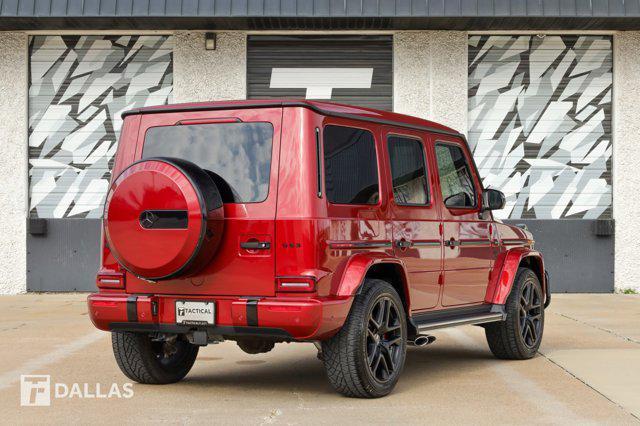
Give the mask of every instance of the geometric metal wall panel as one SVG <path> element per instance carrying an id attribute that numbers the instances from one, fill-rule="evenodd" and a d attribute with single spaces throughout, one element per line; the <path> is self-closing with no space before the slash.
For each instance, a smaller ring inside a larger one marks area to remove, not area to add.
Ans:
<path id="1" fill-rule="evenodd" d="M 122 121 L 120 117 L 121 112 L 130 108 L 170 103 L 173 81 L 173 36 L 133 36 L 129 35 L 63 36 L 30 36 L 29 51 L 29 175 L 30 216 L 45 218 L 85 217 L 98 218 L 102 216 L 102 206 L 107 189 L 112 165 Z"/>
<path id="2" fill-rule="evenodd" d="M 508 196 L 505 209 L 494 212 L 500 218 L 577 219 L 610 218 L 612 201 L 611 173 L 612 141 L 611 127 L 612 69 L 612 37 L 599 35 L 539 36 L 532 35 L 514 36 L 473 35 L 469 37 L 469 142 L 485 186 L 502 190 Z"/>

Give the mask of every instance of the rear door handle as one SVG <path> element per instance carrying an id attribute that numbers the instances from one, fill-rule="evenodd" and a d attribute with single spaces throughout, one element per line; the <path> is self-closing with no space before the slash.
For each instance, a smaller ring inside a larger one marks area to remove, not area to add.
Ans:
<path id="1" fill-rule="evenodd" d="M 250 250 L 266 250 L 270 249 L 270 242 L 258 241 L 248 241 L 240 243 L 240 247 L 243 249 Z"/>
<path id="2" fill-rule="evenodd" d="M 402 239 L 396 241 L 396 246 L 399 248 L 410 248 L 412 245 L 412 243 L 413 242 Z"/>
<path id="3" fill-rule="evenodd" d="M 459 241 L 452 238 L 449 240 L 445 240 L 444 242 L 445 246 L 447 246 L 453 248 L 461 245 L 460 241 Z"/>

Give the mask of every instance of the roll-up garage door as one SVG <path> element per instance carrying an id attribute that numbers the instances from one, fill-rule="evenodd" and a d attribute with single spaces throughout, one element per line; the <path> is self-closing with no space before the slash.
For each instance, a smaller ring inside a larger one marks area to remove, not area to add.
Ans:
<path id="1" fill-rule="evenodd" d="M 502 189 L 507 196 L 507 208 L 498 214 L 506 218 L 567 219 L 587 219 L 610 218 L 612 201 L 611 174 L 612 141 L 611 134 L 612 41 L 610 36 L 591 35 L 587 36 L 499 36 L 484 35 L 469 37 L 469 141 L 485 185 Z"/>
<path id="2" fill-rule="evenodd" d="M 524 224 L 533 232 L 537 247 L 545 256 L 545 264 L 551 275 L 552 291 L 581 292 L 613 292 L 614 262 L 614 242 L 612 212 L 612 114 L 611 109 L 613 72 L 612 37 L 602 35 L 471 35 L 469 41 L 469 141 L 485 186 L 502 190 L 507 196 L 507 208 L 494 214 L 516 224 Z"/>
<path id="3" fill-rule="evenodd" d="M 336 102 L 389 110 L 393 108 L 392 69 L 392 36 L 311 36 L 301 35 L 299 36 L 250 36 L 248 40 L 247 63 L 248 98 L 253 99 L 293 98 L 299 99 L 330 100 Z"/>
<path id="4" fill-rule="evenodd" d="M 29 134 L 30 216 L 43 218 L 100 217 L 110 174 L 110 169 L 121 124 L 120 114 L 123 110 L 142 106 L 168 103 L 172 89 L 172 62 L 173 40 L 171 36 L 107 36 L 43 36 L 30 37 Z"/>
<path id="5" fill-rule="evenodd" d="M 126 109 L 170 102 L 172 89 L 172 73 L 173 37 L 162 35 L 63 35 L 37 35 L 29 38 L 29 233 L 27 237 L 27 278 L 29 291 L 95 291 L 94 279 L 100 250 L 100 219 L 122 121 L 119 114 Z"/>

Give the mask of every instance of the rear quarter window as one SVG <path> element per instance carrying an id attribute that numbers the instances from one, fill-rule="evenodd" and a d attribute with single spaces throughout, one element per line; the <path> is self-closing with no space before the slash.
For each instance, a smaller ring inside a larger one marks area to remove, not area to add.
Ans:
<path id="1" fill-rule="evenodd" d="M 191 161 L 209 173 L 221 192 L 223 203 L 252 203 L 264 201 L 268 195 L 271 165 L 273 127 L 270 123 L 256 122 L 254 123 L 223 123 L 153 127 L 146 131 L 142 158 L 161 157 L 172 157 Z"/>
<path id="2" fill-rule="evenodd" d="M 323 134 L 325 173 L 325 183 L 327 198 L 331 203 L 340 204 L 377 204 L 379 199 L 378 168 L 374 137 L 372 133 L 366 130 L 340 126 L 325 126 Z"/>

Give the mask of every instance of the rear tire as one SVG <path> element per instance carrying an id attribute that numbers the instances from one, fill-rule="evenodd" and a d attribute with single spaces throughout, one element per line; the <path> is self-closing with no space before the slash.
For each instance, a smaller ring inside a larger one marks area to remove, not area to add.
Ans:
<path id="1" fill-rule="evenodd" d="M 397 292 L 388 282 L 376 279 L 366 279 L 362 292 L 355 297 L 349 316 L 340 331 L 330 339 L 322 341 L 322 359 L 330 382 L 335 390 L 349 397 L 372 398 L 382 397 L 390 393 L 396 384 L 404 366 L 406 354 L 407 336 L 406 317 L 402 302 Z"/>
<path id="2" fill-rule="evenodd" d="M 487 324 L 485 326 L 485 332 L 489 348 L 496 357 L 502 359 L 520 360 L 533 358 L 538 350 L 541 342 L 544 328 L 544 302 L 541 284 L 536 274 L 528 268 L 519 268 L 515 278 L 512 290 L 505 305 L 507 317 L 505 321 Z"/>
<path id="3" fill-rule="evenodd" d="M 145 384 L 165 384 L 178 382 L 185 377 L 192 367 L 197 356 L 199 347 L 192 344 L 178 336 L 170 341 L 160 342 L 152 341 L 151 337 L 147 334 L 128 332 L 112 332 L 112 345 L 115 358 L 120 369 L 129 379 Z"/>

